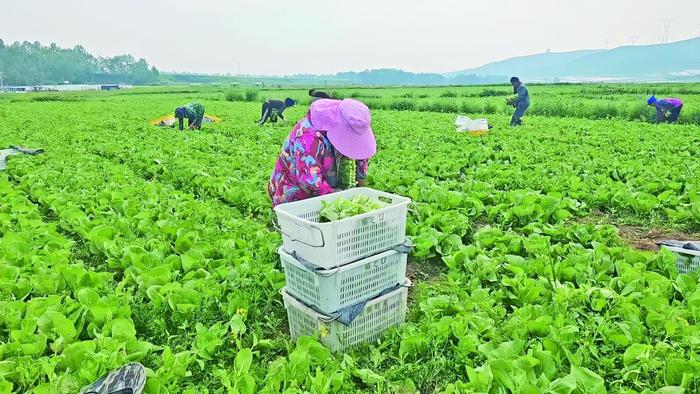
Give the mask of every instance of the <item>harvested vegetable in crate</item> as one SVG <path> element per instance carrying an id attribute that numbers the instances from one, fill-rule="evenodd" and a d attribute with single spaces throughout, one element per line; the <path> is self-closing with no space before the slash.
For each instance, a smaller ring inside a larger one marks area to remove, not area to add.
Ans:
<path id="1" fill-rule="evenodd" d="M 383 204 L 368 197 L 363 195 L 358 195 L 349 200 L 342 197 L 339 198 L 330 203 L 330 204 L 324 201 L 321 202 L 322 206 L 320 213 L 320 222 L 330 222 L 366 213 L 381 208 Z"/>
<path id="2" fill-rule="evenodd" d="M 339 184 L 340 188 L 345 189 L 351 188 L 357 186 L 356 177 L 356 161 L 345 157 L 343 157 L 338 160 L 338 172 Z"/>

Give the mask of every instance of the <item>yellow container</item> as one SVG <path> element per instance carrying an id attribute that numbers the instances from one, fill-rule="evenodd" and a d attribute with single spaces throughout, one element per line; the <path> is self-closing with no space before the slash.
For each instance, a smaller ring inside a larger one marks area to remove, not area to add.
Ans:
<path id="1" fill-rule="evenodd" d="M 472 131 L 468 131 L 468 133 L 470 136 L 477 137 L 484 136 L 488 134 L 488 130 L 476 130 Z"/>

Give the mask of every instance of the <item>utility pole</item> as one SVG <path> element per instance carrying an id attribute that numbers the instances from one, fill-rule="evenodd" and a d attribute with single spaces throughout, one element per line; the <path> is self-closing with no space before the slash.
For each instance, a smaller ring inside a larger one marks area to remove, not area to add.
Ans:
<path id="1" fill-rule="evenodd" d="M 3 72 L 0 71 L 0 92 L 4 92 L 4 85 L 2 77 L 3 77 Z"/>
<path id="2" fill-rule="evenodd" d="M 668 43 L 670 38 L 670 34 L 671 20 L 667 19 L 663 20 L 664 31 L 661 39 L 661 43 L 663 44 Z"/>

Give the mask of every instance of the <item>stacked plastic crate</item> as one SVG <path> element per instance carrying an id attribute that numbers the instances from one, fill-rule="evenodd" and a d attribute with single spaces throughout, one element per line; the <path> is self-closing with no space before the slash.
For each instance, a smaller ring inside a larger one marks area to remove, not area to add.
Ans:
<path id="1" fill-rule="evenodd" d="M 662 246 L 673 252 L 676 258 L 676 262 L 677 272 L 680 274 L 688 274 L 700 270 L 700 241 L 661 240 L 663 241 L 656 241 L 657 245 Z"/>
<path id="2" fill-rule="evenodd" d="M 411 199 L 367 188 L 354 188 L 341 192 L 277 206 L 275 210 L 283 242 L 279 252 L 287 286 L 281 292 L 288 315 L 291 337 L 318 335 L 322 342 L 334 350 L 341 350 L 361 342 L 376 340 L 386 329 L 404 323 L 407 306 L 407 288 L 411 282 L 405 278 L 408 249 L 405 245 L 406 214 Z M 322 201 L 329 203 L 340 197 L 350 199 L 361 194 L 382 203 L 382 208 L 364 214 L 326 223 L 319 223 Z"/>

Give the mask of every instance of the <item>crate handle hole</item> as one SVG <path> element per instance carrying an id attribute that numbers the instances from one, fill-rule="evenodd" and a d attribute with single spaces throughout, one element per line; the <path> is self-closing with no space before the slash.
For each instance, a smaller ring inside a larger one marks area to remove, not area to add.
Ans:
<path id="1" fill-rule="evenodd" d="M 382 202 L 386 204 L 390 204 L 394 202 L 393 201 L 391 198 L 383 196 L 379 196 L 378 198 L 377 196 L 378 201 Z"/>

